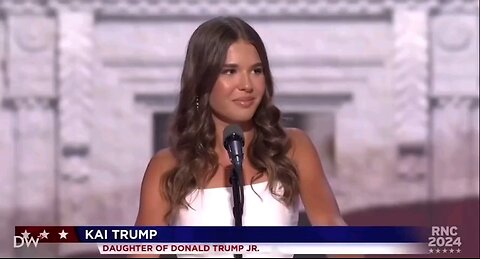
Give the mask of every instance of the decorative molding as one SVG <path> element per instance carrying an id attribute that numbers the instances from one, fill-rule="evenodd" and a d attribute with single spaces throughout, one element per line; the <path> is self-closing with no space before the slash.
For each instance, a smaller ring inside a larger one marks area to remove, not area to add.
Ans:
<path id="1" fill-rule="evenodd" d="M 74 212 L 77 208 L 86 211 L 93 206 L 86 198 L 89 194 L 82 190 L 90 189 L 92 171 L 90 151 L 92 138 L 91 133 L 92 127 L 93 99 L 93 92 L 94 48 L 94 14 L 90 12 L 83 12 L 63 10 L 58 12 L 59 40 L 59 106 L 60 153 L 59 191 L 64 194 L 59 197 L 60 208 L 59 213 L 59 224 L 82 224 L 85 215 L 78 215 Z M 60 251 L 67 249 L 62 245 Z"/>
<path id="2" fill-rule="evenodd" d="M 477 2 L 473 0 L 459 0 L 446 4 L 441 0 L 429 0 L 425 1 L 411 0 L 402 1 L 390 0 L 368 0 L 364 1 L 352 0 L 328 1 L 323 0 L 301 1 L 280 0 L 260 1 L 244 0 L 246 1 L 194 0 L 166 1 L 160 0 L 142 0 L 106 1 L 96 0 L 89 4 L 89 8 L 93 6 L 98 14 L 106 16 L 150 15 L 197 16 L 206 16 L 222 14 L 225 15 L 235 15 L 240 14 L 248 16 L 279 16 L 283 17 L 288 16 L 331 15 L 375 15 L 384 14 L 390 10 L 397 8 L 441 10 L 445 6 L 448 10 L 461 11 L 473 11 L 478 10 Z M 69 1 L 63 0 L 50 1 L 55 8 L 83 9 L 88 8 L 84 1 L 78 0 Z"/>
<path id="3" fill-rule="evenodd" d="M 344 0 L 334 1 L 320 0 L 300 1 L 280 0 L 258 1 L 247 0 L 241 1 L 201 0 L 111 0 L 93 0 L 89 1 L 81 0 L 46 0 L 42 1 L 34 0 L 3 0 L 0 4 L 0 9 L 10 13 L 44 13 L 54 11 L 82 11 L 93 12 L 101 16 L 176 16 L 198 16 L 202 17 L 220 14 L 224 15 L 267 16 L 291 16 L 344 15 L 382 15 L 396 8 L 422 10 L 430 10 L 438 12 L 478 12 L 478 0 L 455 0 L 451 1 L 435 0 L 406 0 L 402 1 L 390 0 Z"/>
<path id="4" fill-rule="evenodd" d="M 60 88 L 59 92 L 60 98 L 59 108 L 60 114 L 60 133 L 61 143 L 63 147 L 67 146 L 79 148 L 83 148 L 89 145 L 90 139 L 90 116 L 93 110 L 91 96 L 92 87 L 93 51 L 93 15 L 89 13 L 69 12 L 61 12 L 59 15 L 59 77 Z"/>
<path id="5" fill-rule="evenodd" d="M 6 41 L 7 45 L 6 58 L 6 65 L 8 78 L 6 95 L 12 97 L 38 96 L 41 97 L 55 97 L 54 77 L 55 47 L 55 23 L 54 18 L 43 15 L 9 15 L 7 18 L 7 28 Z"/>
<path id="6" fill-rule="evenodd" d="M 48 1 L 30 0 L 25 0 L 21 1 L 15 0 L 2 0 L 0 3 L 0 11 L 10 14 L 44 14 L 48 13 L 51 8 L 48 3 Z"/>
<path id="7" fill-rule="evenodd" d="M 428 174 L 428 167 L 427 146 L 418 144 L 414 143 L 416 144 L 410 145 L 400 145 L 398 148 L 398 155 L 396 175 L 398 179 L 407 182 L 421 182 L 425 181 Z"/>
<path id="8" fill-rule="evenodd" d="M 282 111 L 287 113 L 290 112 L 317 113 L 323 111 L 334 111 L 344 104 L 352 101 L 353 97 L 351 93 L 332 93 L 325 94 L 312 94 L 292 95 L 278 94 L 275 99 L 275 104 L 280 107 Z M 176 102 L 179 96 L 164 94 L 149 93 L 147 94 L 139 94 L 135 95 L 135 102 L 140 105 L 148 107 L 152 110 L 159 112 L 172 112 L 175 108 Z"/>
<path id="9" fill-rule="evenodd" d="M 428 118 L 428 28 L 428 17 L 426 11 L 397 10 L 394 14 L 394 47 L 395 45 L 393 71 L 394 74 L 392 82 L 394 88 L 395 98 L 395 113 L 396 135 L 397 143 L 402 145 L 416 143 L 422 145 L 426 142 L 428 130 L 427 126 Z"/>
<path id="10" fill-rule="evenodd" d="M 473 37 L 473 33 L 469 25 L 462 22 L 457 19 L 445 19 L 438 22 L 436 30 L 436 35 L 437 43 L 443 50 L 453 52 L 460 51 L 467 48 L 471 42 Z"/>
<path id="11" fill-rule="evenodd" d="M 431 90 L 431 95 L 442 96 L 469 96 L 478 98 L 479 92 L 479 75 L 478 71 L 479 63 L 478 56 L 479 52 L 478 43 L 479 32 L 478 25 L 478 15 L 441 14 L 431 17 L 431 38 L 430 49 L 432 63 Z"/>
<path id="12" fill-rule="evenodd" d="M 39 52 L 46 49 L 54 44 L 55 30 L 52 22 L 44 17 L 40 16 L 28 16 L 21 19 L 17 18 L 11 29 L 14 35 L 13 36 L 18 46 L 24 50 L 28 52 Z"/>
<path id="13" fill-rule="evenodd" d="M 448 107 L 466 107 L 469 109 L 474 109 L 479 107 L 479 96 L 461 95 L 442 95 L 440 96 L 434 96 L 431 100 L 433 108 L 438 109 L 444 109 Z"/>
<path id="14" fill-rule="evenodd" d="M 56 105 L 56 100 L 52 98 L 48 98 L 38 97 L 28 96 L 30 97 L 26 97 L 12 98 L 4 99 L 4 106 L 9 107 L 13 110 L 46 110 L 53 109 Z"/>

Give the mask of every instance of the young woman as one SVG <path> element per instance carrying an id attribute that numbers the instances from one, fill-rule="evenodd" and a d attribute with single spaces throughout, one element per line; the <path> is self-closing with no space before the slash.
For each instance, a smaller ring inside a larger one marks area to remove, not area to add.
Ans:
<path id="1" fill-rule="evenodd" d="M 245 157 L 243 163 L 244 199 L 243 226 L 296 226 L 298 222 L 298 201 L 302 202 L 312 225 L 344 225 L 336 202 L 323 171 L 320 158 L 308 136 L 302 130 L 283 128 L 281 124 L 281 111 L 273 104 L 274 86 L 265 47 L 259 35 L 249 24 L 237 17 L 218 17 L 202 23 L 195 31 L 189 42 L 181 79 L 181 91 L 170 134 L 170 147 L 159 151 L 149 162 L 142 183 L 140 205 L 136 225 L 234 226 L 232 194 L 229 181 L 231 170 L 229 156 L 223 144 L 223 132 L 226 126 L 237 123 L 243 130 L 245 141 Z"/>

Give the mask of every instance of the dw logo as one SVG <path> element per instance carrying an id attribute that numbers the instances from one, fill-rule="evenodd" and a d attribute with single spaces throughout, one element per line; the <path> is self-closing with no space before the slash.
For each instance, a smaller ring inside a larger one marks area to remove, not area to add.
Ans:
<path id="1" fill-rule="evenodd" d="M 38 245 L 39 241 L 39 237 L 35 238 L 33 236 L 29 238 L 30 234 L 25 229 L 25 233 L 24 231 L 21 236 L 14 236 L 14 248 L 18 248 L 25 247 L 23 246 L 29 247 L 32 245 L 36 248 Z"/>

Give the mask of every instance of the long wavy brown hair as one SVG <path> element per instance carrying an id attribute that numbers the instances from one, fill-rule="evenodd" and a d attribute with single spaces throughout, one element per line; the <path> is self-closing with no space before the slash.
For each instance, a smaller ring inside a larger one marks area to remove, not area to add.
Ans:
<path id="1" fill-rule="evenodd" d="M 291 146 L 290 140 L 281 125 L 281 112 L 272 102 L 273 92 L 273 82 L 265 47 L 259 35 L 251 26 L 241 19 L 236 17 L 217 17 L 202 24 L 195 30 L 189 41 L 181 79 L 181 87 L 178 105 L 173 117 L 171 131 L 169 137 L 170 147 L 178 165 L 165 174 L 161 186 L 166 199 L 170 204 L 170 209 L 166 214 L 166 219 L 170 220 L 180 207 L 190 206 L 185 198 L 188 194 L 196 189 L 205 188 L 214 175 L 219 166 L 218 156 L 214 150 L 216 144 L 214 123 L 208 97 L 223 67 L 227 52 L 231 44 L 239 40 L 244 40 L 251 43 L 257 50 L 262 63 L 266 86 L 266 91 L 253 117 L 255 133 L 251 143 L 246 153 L 252 165 L 259 172 L 253 177 L 252 182 L 267 174 L 270 191 L 286 205 L 293 207 L 299 193 L 297 169 L 287 155 Z M 283 193 L 277 193 L 278 184 L 282 185 Z"/>

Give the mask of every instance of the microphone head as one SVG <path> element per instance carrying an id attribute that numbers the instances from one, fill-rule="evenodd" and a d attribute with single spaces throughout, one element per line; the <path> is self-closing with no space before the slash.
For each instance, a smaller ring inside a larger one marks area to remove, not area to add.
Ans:
<path id="1" fill-rule="evenodd" d="M 241 141 L 242 147 L 244 146 L 244 136 L 242 128 L 239 125 L 235 124 L 230 124 L 224 129 L 223 136 L 223 140 L 224 146 L 228 151 L 228 143 L 234 140 L 239 141 Z"/>

